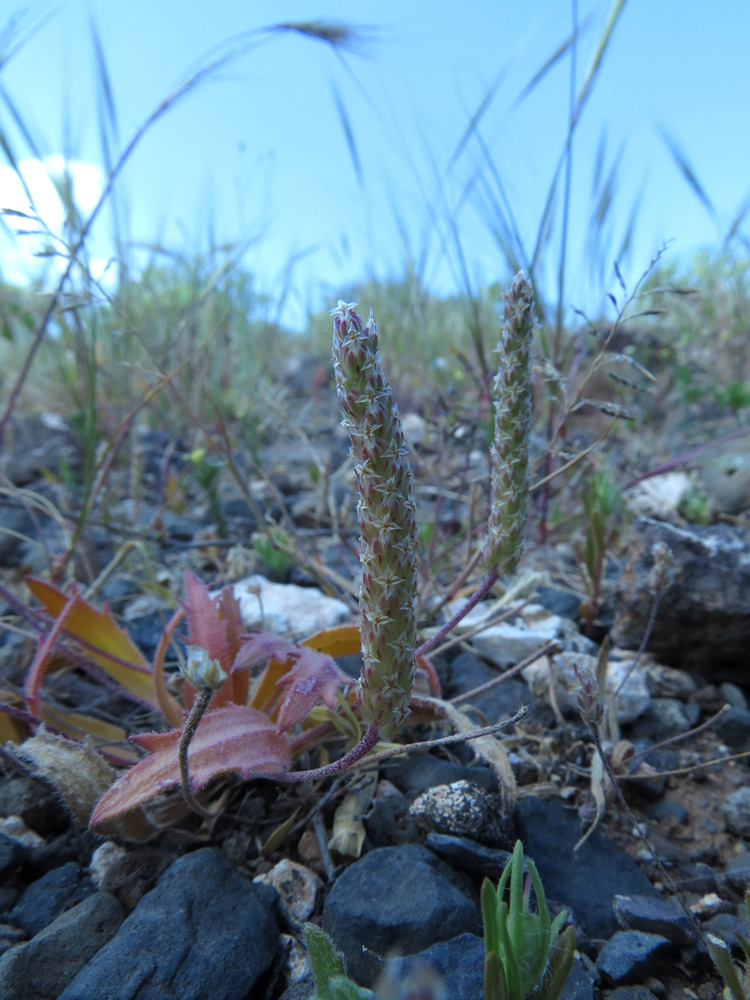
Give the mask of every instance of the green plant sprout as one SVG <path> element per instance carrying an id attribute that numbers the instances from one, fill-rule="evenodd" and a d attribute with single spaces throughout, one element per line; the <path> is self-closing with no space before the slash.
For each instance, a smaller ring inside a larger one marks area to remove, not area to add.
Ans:
<path id="1" fill-rule="evenodd" d="M 540 877 L 532 860 L 525 860 L 531 878 L 525 880 L 523 847 L 519 839 L 495 889 L 487 878 L 482 885 L 481 898 L 485 945 L 484 988 L 485 1000 L 558 1000 L 572 967 L 575 950 L 575 930 L 570 926 L 557 938 L 568 914 L 563 910 L 551 922 Z M 537 913 L 530 908 L 530 897 L 532 885 L 536 897 Z M 509 903 L 503 898 L 509 889 Z"/>
<path id="2" fill-rule="evenodd" d="M 253 548 L 271 575 L 273 580 L 283 580 L 287 572 L 295 563 L 295 559 L 290 549 L 288 538 L 284 530 L 277 526 L 272 526 L 263 534 L 257 533 L 252 540 Z"/>
<path id="3" fill-rule="evenodd" d="M 745 903 L 748 931 L 747 935 L 737 935 L 740 946 L 744 954 L 744 961 L 738 966 L 732 957 L 730 949 L 726 942 L 711 934 L 706 934 L 706 944 L 713 963 L 724 981 L 723 1000 L 748 1000 L 750 996 L 750 891 L 745 894 Z"/>
<path id="4" fill-rule="evenodd" d="M 622 493 L 604 470 L 597 470 L 591 480 L 582 493 L 582 500 L 586 519 L 583 561 L 586 572 L 585 578 L 589 595 L 584 612 L 588 630 L 592 628 L 600 604 L 602 580 L 604 572 L 607 547 L 611 540 L 615 530 L 614 523 L 622 508 Z"/>
<path id="5" fill-rule="evenodd" d="M 347 975 L 346 962 L 342 954 L 338 951 L 329 935 L 319 926 L 309 923 L 304 928 L 304 941 L 310 961 L 316 988 L 313 1000 L 370 1000 L 373 996 L 372 992 L 355 984 Z"/>
<path id="6" fill-rule="evenodd" d="M 524 858 L 522 843 L 519 839 L 495 889 L 488 878 L 480 890 L 485 941 L 484 1000 L 558 1000 L 572 967 L 575 953 L 575 930 L 570 926 L 560 935 L 560 930 L 568 915 L 564 910 L 551 922 L 541 881 L 533 861 Z M 378 982 L 372 992 L 357 985 L 347 976 L 346 963 L 328 934 L 316 925 L 306 924 L 304 938 L 316 985 L 315 1000 L 379 1000 Z M 537 913 L 531 909 L 530 901 L 532 885 L 536 897 Z M 524 879 L 524 863 L 528 869 L 530 878 Z M 509 904 L 505 900 L 506 889 L 509 893 Z"/>
<path id="7" fill-rule="evenodd" d="M 209 506 L 209 512 L 221 536 L 225 537 L 227 533 L 224 518 L 220 508 L 218 491 L 219 479 L 222 469 L 222 464 L 206 457 L 204 449 L 200 448 L 190 453 L 189 457 L 193 467 L 197 482 L 205 492 Z"/>

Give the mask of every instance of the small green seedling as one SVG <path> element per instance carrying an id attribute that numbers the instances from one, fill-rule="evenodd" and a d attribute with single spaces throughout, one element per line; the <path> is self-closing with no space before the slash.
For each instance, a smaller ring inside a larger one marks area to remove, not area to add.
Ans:
<path id="1" fill-rule="evenodd" d="M 557 941 L 558 935 L 567 915 L 564 910 L 551 922 L 539 874 L 532 860 L 526 862 L 530 877 L 524 882 L 524 859 L 522 843 L 518 840 L 496 888 L 486 878 L 482 886 L 481 901 L 484 925 L 485 953 L 484 982 L 485 1000 L 558 1000 L 572 967 L 575 950 L 575 931 L 569 926 Z M 530 895 L 532 884 L 536 895 L 537 913 L 530 909 Z M 506 888 L 509 888 L 509 904 L 504 899 Z"/>
<path id="2" fill-rule="evenodd" d="M 586 524 L 583 560 L 586 570 L 585 581 L 590 594 L 584 610 L 588 629 L 592 627 L 599 607 L 605 564 L 607 547 L 610 543 L 615 532 L 615 522 L 622 509 L 623 504 L 621 491 L 603 470 L 598 470 L 582 493 Z"/>
<path id="3" fill-rule="evenodd" d="M 222 463 L 207 458 L 204 449 L 200 448 L 190 453 L 189 457 L 194 469 L 196 480 L 205 492 L 208 500 L 210 515 L 216 524 L 221 535 L 226 536 L 226 526 L 220 506 L 218 489 L 220 476 L 222 469 Z"/>
<path id="4" fill-rule="evenodd" d="M 283 529 L 275 526 L 268 529 L 265 534 L 258 533 L 253 537 L 252 544 L 256 552 L 271 575 L 271 579 L 281 581 L 285 580 L 288 570 L 295 564 L 294 556 L 290 553 L 289 540 Z"/>
<path id="5" fill-rule="evenodd" d="M 313 1000 L 370 1000 L 374 996 L 370 990 L 357 986 L 347 975 L 345 959 L 342 954 L 337 951 L 331 938 L 322 928 L 313 924 L 307 924 L 304 929 L 304 940 L 312 968 L 316 990 Z"/>
<path id="6" fill-rule="evenodd" d="M 733 960 L 729 946 L 722 940 L 710 934 L 705 937 L 710 956 L 725 984 L 722 996 L 724 1000 L 748 1000 L 750 996 L 750 891 L 745 895 L 745 902 L 747 911 L 748 937 L 738 934 L 738 940 L 744 954 L 744 961 L 739 967 Z"/>

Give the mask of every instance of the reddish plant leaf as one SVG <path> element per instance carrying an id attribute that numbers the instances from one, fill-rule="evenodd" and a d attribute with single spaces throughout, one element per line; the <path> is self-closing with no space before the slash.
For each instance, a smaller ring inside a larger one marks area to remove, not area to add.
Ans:
<path id="1" fill-rule="evenodd" d="M 167 722 L 177 728 L 183 721 L 183 708 L 179 701 L 168 692 L 164 672 L 164 664 L 169 643 L 177 626 L 184 616 L 184 611 L 181 607 L 175 613 L 163 632 L 155 653 L 153 671 L 155 691 L 160 709 Z"/>
<path id="2" fill-rule="evenodd" d="M 65 635 L 74 639 L 84 647 L 89 658 L 136 699 L 155 708 L 159 707 L 150 668 L 143 656 L 124 630 L 116 625 L 107 606 L 101 613 L 79 596 L 74 606 L 68 609 L 63 631 Z M 33 595 L 42 603 L 49 614 L 57 618 L 69 604 L 70 599 L 60 590 L 47 582 L 27 576 L 26 583 Z"/>
<path id="3" fill-rule="evenodd" d="M 292 759 L 287 737 L 277 733 L 267 716 L 246 706 L 231 705 L 206 714 L 200 722 L 190 747 L 189 756 L 191 787 L 196 793 L 218 775 L 235 772 L 245 779 L 274 775 L 288 770 Z M 125 773 L 99 800 L 90 821 L 91 828 L 129 812 L 160 793 L 179 785 L 180 778 L 177 748 L 182 729 L 164 733 L 149 733 L 133 737 L 134 741 L 151 752 L 146 758 Z"/>
<path id="4" fill-rule="evenodd" d="M 274 658 L 269 661 L 253 687 L 253 695 L 250 701 L 250 706 L 274 718 L 273 710 L 279 699 L 278 681 L 290 670 L 293 660 L 287 660 L 281 661 Z"/>
<path id="5" fill-rule="evenodd" d="M 336 689 L 342 685 L 351 685 L 354 680 L 342 672 L 330 656 L 302 647 L 298 647 L 298 655 L 291 670 L 277 682 L 277 687 L 287 687 L 278 715 L 277 726 L 278 732 L 284 732 L 304 720 L 317 702 L 321 699 L 331 710 L 336 708 Z"/>
<path id="6" fill-rule="evenodd" d="M 299 652 L 299 648 L 289 640 L 273 633 L 261 631 L 255 631 L 245 636 L 242 645 L 231 668 L 233 672 L 247 669 L 269 660 L 274 659 L 283 663 L 290 657 Z"/>
<path id="7" fill-rule="evenodd" d="M 228 643 L 234 659 L 242 644 L 241 637 L 246 631 L 242 618 L 239 604 L 231 587 L 223 588 L 219 602 L 222 618 L 226 631 Z M 227 700 L 235 704 L 247 704 L 248 699 L 250 678 L 247 672 L 234 672 L 230 669 L 226 671 L 230 675 L 224 687 L 227 691 Z"/>
<path id="8" fill-rule="evenodd" d="M 186 571 L 184 577 L 189 643 L 206 649 L 211 659 L 217 659 L 223 670 L 229 675 L 241 644 L 240 636 L 245 632 L 239 605 L 231 588 L 224 588 L 217 597 L 212 597 L 207 588 L 193 573 Z M 248 701 L 249 679 L 247 675 L 230 676 L 212 698 L 211 708 L 216 709 L 229 703 L 244 704 Z M 188 708 L 192 706 L 195 691 L 186 684 L 185 703 Z"/>
<path id="9" fill-rule="evenodd" d="M 33 715 L 40 717 L 40 687 L 56 642 L 65 628 L 66 623 L 81 599 L 75 589 L 62 608 L 47 635 L 39 642 L 34 660 L 27 673 L 25 681 L 25 691 L 28 708 Z"/>
<path id="10" fill-rule="evenodd" d="M 211 597 L 207 588 L 197 576 L 187 570 L 184 575 L 184 583 L 186 598 L 186 610 L 190 643 L 206 649 L 211 659 L 217 659 L 227 673 L 235 656 L 229 645 L 226 628 L 221 619 L 217 599 Z"/>

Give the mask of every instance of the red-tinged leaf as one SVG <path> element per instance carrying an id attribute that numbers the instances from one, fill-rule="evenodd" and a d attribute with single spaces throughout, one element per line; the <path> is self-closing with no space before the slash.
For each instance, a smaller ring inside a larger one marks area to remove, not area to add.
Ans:
<path id="1" fill-rule="evenodd" d="M 290 669 L 293 661 L 289 659 L 284 660 L 270 659 L 253 689 L 253 695 L 250 701 L 250 706 L 271 716 L 273 707 L 278 700 L 279 694 L 277 685 L 279 681 Z"/>
<path id="2" fill-rule="evenodd" d="M 226 630 L 228 642 L 234 658 L 242 644 L 241 636 L 245 634 L 245 629 L 239 604 L 231 587 L 226 587 L 222 592 L 220 599 L 220 609 Z M 229 669 L 229 678 L 224 687 L 227 691 L 227 700 L 235 704 L 243 705 L 247 703 L 249 692 L 250 678 L 247 672 L 233 672 Z"/>
<path id="3" fill-rule="evenodd" d="M 323 630 L 308 637 L 301 641 L 300 644 L 311 648 L 334 657 L 352 655 L 361 651 L 361 637 L 358 625 L 346 625 Z"/>
<path id="4" fill-rule="evenodd" d="M 121 726 L 91 717 L 83 713 L 64 711 L 43 703 L 41 710 L 41 718 L 48 725 L 73 740 L 83 743 L 87 738 L 93 738 L 93 744 L 98 752 L 111 762 L 123 766 L 135 765 L 142 757 L 128 740 L 129 731 Z"/>
<path id="5" fill-rule="evenodd" d="M 267 716 L 246 706 L 231 705 L 206 714 L 201 721 L 190 745 L 189 756 L 191 787 L 195 793 L 205 786 L 211 779 L 230 772 L 236 773 L 245 779 L 275 775 L 288 770 L 291 762 L 290 746 L 286 737 L 277 733 Z M 132 739 L 148 751 L 149 755 L 123 775 L 99 800 L 90 821 L 91 828 L 129 812 L 161 793 L 179 785 L 180 779 L 177 747 L 182 729 L 163 734 L 157 733 L 142 734 Z"/>
<path id="6" fill-rule="evenodd" d="M 331 709 L 336 708 L 336 691 L 339 686 L 353 684 L 352 678 L 342 672 L 330 656 L 312 650 L 301 648 L 293 667 L 277 683 L 277 687 L 287 687 L 278 715 L 277 726 L 278 732 L 284 732 L 304 720 L 317 702 L 321 700 Z"/>
<path id="7" fill-rule="evenodd" d="M 188 625 L 189 642 L 205 649 L 211 659 L 218 659 L 221 666 L 228 673 L 235 654 L 230 648 L 225 624 L 220 615 L 218 600 L 210 595 L 208 589 L 197 576 L 188 570 L 184 575 L 184 584 L 186 596 L 186 610 Z"/>
<path id="8" fill-rule="evenodd" d="M 234 662 L 231 668 L 233 672 L 247 669 L 269 660 L 274 659 L 284 663 L 288 658 L 300 651 L 290 640 L 269 632 L 257 631 L 246 635 Z"/>
<path id="9" fill-rule="evenodd" d="M 159 705 L 150 668 L 143 656 L 125 631 L 114 623 L 108 606 L 101 612 L 79 597 L 74 607 L 70 609 L 63 630 L 65 635 L 74 639 L 86 650 L 88 657 L 136 699 L 158 709 Z M 26 577 L 27 585 L 34 596 L 42 603 L 49 614 L 57 618 L 69 602 L 69 598 L 60 590 L 52 585 L 36 578 Z"/>
<path id="10" fill-rule="evenodd" d="M 211 659 L 217 659 L 225 672 L 229 674 L 241 644 L 240 636 L 245 633 L 240 608 L 231 588 L 224 588 L 218 597 L 212 597 L 206 587 L 193 573 L 186 571 L 184 578 L 189 643 L 205 648 Z M 211 703 L 211 709 L 222 707 L 228 703 L 245 704 L 248 698 L 249 680 L 247 675 L 230 676 L 213 697 Z M 195 691 L 186 684 L 185 700 L 187 707 L 191 707 Z"/>
<path id="11" fill-rule="evenodd" d="M 64 629 L 67 622 L 81 599 L 75 590 L 72 595 L 68 598 L 46 636 L 40 640 L 34 659 L 27 673 L 25 681 L 25 693 L 29 711 L 36 716 L 40 716 L 40 688 L 51 655 L 55 645 Z"/>
<path id="12" fill-rule="evenodd" d="M 155 653 L 153 671 L 155 690 L 160 710 L 168 722 L 174 727 L 178 727 L 183 720 L 183 710 L 179 702 L 167 690 L 164 674 L 164 663 L 168 646 L 175 629 L 184 616 L 184 611 L 181 607 L 175 613 L 163 632 Z"/>

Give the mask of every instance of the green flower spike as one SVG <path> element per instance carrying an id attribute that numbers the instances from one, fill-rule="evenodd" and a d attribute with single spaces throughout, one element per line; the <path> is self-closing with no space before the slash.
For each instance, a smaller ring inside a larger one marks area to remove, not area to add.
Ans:
<path id="1" fill-rule="evenodd" d="M 411 494 L 412 476 L 398 410 L 391 398 L 391 389 L 381 372 L 376 325 L 371 314 L 365 326 L 352 305 L 340 301 L 334 310 L 333 353 L 337 390 L 349 435 L 359 493 L 360 555 L 362 570 L 360 605 L 363 666 L 357 696 L 363 720 L 379 732 L 382 739 L 391 739 L 404 725 L 409 713 L 409 702 L 415 674 L 416 623 L 415 598 L 417 581 L 415 508 Z"/>
<path id="2" fill-rule="evenodd" d="M 523 274 L 519 272 L 505 298 L 505 317 L 501 339 L 498 345 L 499 367 L 494 383 L 495 429 L 492 449 L 491 504 L 485 553 L 485 567 L 503 575 L 512 573 L 518 565 L 523 549 L 528 507 L 529 480 L 529 443 L 532 405 L 531 388 L 532 375 L 531 352 L 534 325 L 532 287 Z"/>

